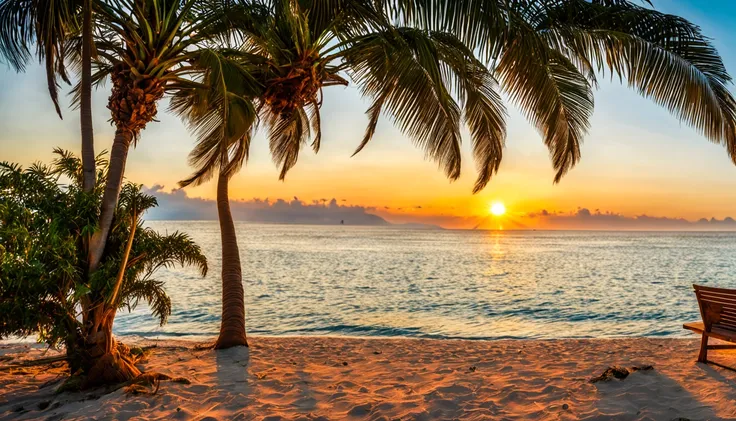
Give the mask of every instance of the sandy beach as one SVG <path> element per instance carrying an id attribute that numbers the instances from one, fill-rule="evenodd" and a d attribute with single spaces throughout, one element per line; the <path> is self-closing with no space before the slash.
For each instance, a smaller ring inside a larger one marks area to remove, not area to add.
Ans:
<path id="1" fill-rule="evenodd" d="M 8 370 L 7 365 L 54 354 L 27 344 L 2 344 L 0 414 L 1 419 L 223 419 L 264 420 L 295 419 L 368 419 L 372 420 L 415 419 L 655 419 L 736 419 L 736 372 L 714 365 L 696 364 L 698 339 L 638 339 L 461 341 L 455 340 L 369 339 L 322 337 L 254 337 L 250 349 L 241 348 L 219 351 L 198 348 L 192 341 L 138 341 L 138 345 L 156 345 L 138 365 L 144 370 L 187 379 L 179 382 L 163 381 L 136 394 L 122 388 L 107 394 L 102 391 L 53 394 L 67 372 L 64 364 Z M 593 383 L 589 381 L 610 366 L 643 367 L 649 365 L 652 369 L 632 372 L 627 378 Z M 711 359 L 736 368 L 736 351 L 712 351 Z"/>

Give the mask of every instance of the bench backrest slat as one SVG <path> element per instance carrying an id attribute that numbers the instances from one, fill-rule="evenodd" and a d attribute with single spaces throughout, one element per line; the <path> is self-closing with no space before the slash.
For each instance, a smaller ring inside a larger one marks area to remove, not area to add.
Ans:
<path id="1" fill-rule="evenodd" d="M 707 291 L 716 293 L 720 293 L 728 295 L 736 296 L 736 290 L 734 289 L 719 288 L 715 287 L 706 286 L 698 285 L 694 284 L 693 286 L 696 291 Z"/>
<path id="2" fill-rule="evenodd" d="M 713 296 L 701 293 L 699 295 L 699 299 L 706 302 L 716 303 L 723 306 L 725 310 L 728 309 L 736 311 L 736 300 Z"/>
<path id="3" fill-rule="evenodd" d="M 722 326 L 731 330 L 736 330 L 736 318 L 727 318 L 722 316 L 720 320 L 717 324 L 718 326 Z"/>

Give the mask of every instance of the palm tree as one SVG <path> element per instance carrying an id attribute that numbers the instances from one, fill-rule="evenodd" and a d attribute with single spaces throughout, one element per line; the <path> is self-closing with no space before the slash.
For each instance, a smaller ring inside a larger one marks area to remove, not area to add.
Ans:
<path id="1" fill-rule="evenodd" d="M 237 12 L 239 6 L 217 1 L 177 0 L 173 1 L 153 0 L 111 0 L 93 4 L 98 19 L 95 43 L 98 57 L 92 83 L 100 83 L 109 77 L 112 81 L 112 92 L 107 103 L 116 129 L 110 157 L 110 167 L 100 211 L 99 227 L 90 241 L 89 269 L 92 273 L 98 268 L 113 221 L 114 212 L 122 185 L 128 150 L 138 140 L 140 133 L 156 116 L 158 102 L 165 94 L 202 86 L 194 80 L 208 61 L 232 62 L 232 58 L 225 55 L 218 43 L 229 36 L 233 29 L 227 14 Z"/>
<path id="2" fill-rule="evenodd" d="M 388 112 L 405 132 L 426 147 L 434 143 L 447 144 L 443 135 L 425 143 L 421 125 L 406 126 L 411 120 L 429 122 L 436 114 L 448 114 L 439 106 L 433 110 L 393 85 L 408 79 L 413 65 L 425 65 L 426 50 L 416 54 L 408 63 L 393 62 L 397 50 L 405 45 L 415 49 L 432 48 L 415 38 L 424 35 L 437 39 L 455 33 L 467 50 L 479 52 L 481 60 L 494 63 L 491 79 L 498 79 L 498 84 L 541 132 L 552 158 L 557 181 L 580 160 L 579 146 L 587 130 L 593 110 L 593 89 L 597 87 L 596 74 L 606 68 L 645 97 L 649 97 L 713 141 L 725 144 L 732 159 L 736 163 L 736 103 L 726 87 L 731 80 L 717 51 L 697 26 L 679 17 L 665 14 L 622 0 L 560 0 L 498 1 L 476 0 L 385 0 L 379 3 L 354 0 L 275 0 L 263 2 L 270 6 L 275 24 L 242 27 L 248 34 L 245 50 L 268 58 L 272 76 L 260 77 L 266 85 L 263 100 L 272 113 L 261 114 L 265 123 L 291 133 L 307 133 L 305 121 L 317 118 L 318 87 L 347 83 L 338 73 L 345 70 L 374 102 L 368 111 L 370 127 L 358 151 L 370 140 L 379 112 Z M 474 143 L 474 155 L 480 171 L 473 192 L 479 192 L 496 172 L 501 161 L 505 124 L 501 114 L 495 124 L 500 142 L 491 144 Z M 299 142 L 278 141 L 279 134 L 272 131 L 271 144 L 275 160 L 282 165 L 281 179 L 297 159 Z M 459 176 L 460 156 L 452 148 L 435 145 L 427 154 L 438 161 L 452 180 Z M 454 84 L 451 89 L 425 92 L 427 98 L 439 98 L 439 104 L 450 104 L 446 98 L 472 102 Z M 446 65 L 428 66 L 419 77 L 431 78 L 436 86 Z M 381 32 L 388 17 L 411 26 Z M 413 116 L 399 109 L 413 103 L 418 107 Z M 317 130 L 313 146 L 318 149 L 321 136 Z M 383 6 L 383 10 L 373 9 L 374 3 Z M 459 136 L 451 136 L 451 142 L 459 142 Z M 330 53 L 319 57 L 319 50 Z"/>
<path id="3" fill-rule="evenodd" d="M 82 297 L 87 305 L 83 312 L 82 341 L 82 369 L 86 376 L 85 387 L 117 383 L 131 379 L 139 375 L 140 371 L 133 365 L 126 347 L 120 345 L 113 336 L 112 331 L 115 316 L 120 309 L 135 307 L 140 300 L 147 301 L 153 315 L 159 318 L 161 325 L 165 324 L 171 312 L 171 302 L 165 291 L 163 282 L 152 277 L 158 269 L 176 265 L 185 266 L 189 265 L 197 267 L 203 277 L 207 272 L 207 262 L 199 247 L 185 234 L 177 232 L 163 235 L 150 228 L 143 227 L 142 215 L 149 209 L 157 205 L 156 199 L 141 192 L 141 186 L 129 183 L 123 186 L 116 212 L 116 223 L 109 236 L 107 249 L 100 267 L 90 281 L 90 291 Z"/>
<path id="4" fill-rule="evenodd" d="M 637 90 L 700 130 L 713 141 L 726 143 L 732 159 L 736 159 L 733 98 L 724 87 L 730 80 L 717 53 L 697 27 L 684 20 L 620 0 L 556 0 L 524 2 L 401 0 L 383 2 L 385 11 L 359 1 L 326 0 L 321 2 L 277 0 L 263 2 L 269 9 L 270 18 L 238 29 L 245 32 L 242 49 L 256 69 L 250 69 L 264 90 L 253 98 L 261 121 L 267 124 L 273 160 L 281 166 L 281 180 L 296 162 L 302 146 L 314 133 L 312 145 L 317 152 L 321 139 L 319 107 L 321 88 L 349 83 L 341 76 L 345 71 L 373 102 L 368 111 L 369 125 L 356 153 L 370 141 L 382 111 L 388 113 L 402 130 L 424 148 L 428 156 L 436 160 L 451 180 L 460 176 L 460 121 L 462 117 L 470 130 L 479 174 L 473 192 L 481 191 L 498 170 L 501 161 L 505 135 L 504 108 L 496 91 L 496 80 L 543 134 L 554 164 L 556 183 L 580 158 L 579 147 L 592 113 L 597 71 L 607 67 Z M 190 119 L 200 141 L 189 160 L 198 171 L 181 185 L 200 184 L 228 165 L 228 176 L 218 176 L 218 208 L 223 239 L 223 317 L 218 344 L 246 345 L 243 292 L 238 249 L 229 208 L 225 209 L 228 180 L 246 157 L 252 133 L 240 118 L 215 105 L 209 108 L 219 121 Z M 187 115 L 195 104 L 182 98 L 173 108 Z M 494 72 L 488 70 L 472 51 L 495 63 Z M 414 27 L 394 27 L 387 22 L 389 15 Z M 235 122 L 240 124 L 237 134 L 224 129 Z M 206 101 L 195 105 L 207 109 Z"/>
<path id="5" fill-rule="evenodd" d="M 69 80 L 65 64 L 70 40 L 81 30 L 81 58 L 80 62 L 81 78 L 79 91 L 82 149 L 82 160 L 84 176 L 84 190 L 90 193 L 94 188 L 96 174 L 91 102 L 92 22 L 92 0 L 67 0 L 63 1 L 41 0 L 0 0 L 0 53 L 16 71 L 24 71 L 29 60 L 32 56 L 31 49 L 35 42 L 38 60 L 44 62 L 49 93 L 57 113 L 61 119 L 62 114 L 58 99 L 58 85 L 57 76 L 69 84 Z M 78 21 L 81 13 L 81 27 Z"/>
<path id="6" fill-rule="evenodd" d="M 211 61 L 198 80 L 203 86 L 179 90 L 172 99 L 171 108 L 187 120 L 199 139 L 199 143 L 190 155 L 190 163 L 199 170 L 186 180 L 180 182 L 180 186 L 199 185 L 217 175 L 217 195 L 216 199 L 221 235 L 222 267 L 221 275 L 222 285 L 222 312 L 220 333 L 214 348 L 221 349 L 237 346 L 247 346 L 245 323 L 244 292 L 238 244 L 229 202 L 229 181 L 247 159 L 252 133 L 256 124 L 257 114 L 252 99 L 259 91 L 259 86 L 252 76 L 247 64 L 236 64 L 229 62 Z"/>
<path id="7" fill-rule="evenodd" d="M 464 100 L 465 121 L 471 129 L 473 140 L 477 150 L 500 147 L 503 136 L 499 128 L 504 111 L 500 98 L 493 90 L 494 82 L 489 70 L 474 57 L 471 51 L 450 34 L 395 27 L 378 11 L 363 5 L 321 9 L 307 9 L 289 1 L 275 1 L 270 5 L 268 18 L 243 29 L 243 64 L 259 84 L 236 85 L 239 77 L 219 77 L 224 83 L 213 90 L 214 83 L 203 80 L 203 84 L 211 87 L 206 91 L 181 91 L 172 103 L 173 109 L 186 117 L 199 138 L 199 143 L 190 155 L 190 162 L 197 170 L 190 178 L 181 182 L 181 186 L 201 184 L 218 174 L 217 199 L 222 239 L 222 283 L 223 293 L 221 329 L 216 348 L 246 345 L 244 298 L 238 246 L 228 200 L 227 182 L 247 158 L 252 133 L 257 127 L 257 114 L 267 125 L 273 159 L 281 166 L 281 179 L 296 162 L 302 145 L 312 138 L 312 147 L 318 151 L 321 137 L 320 116 L 321 91 L 324 87 L 349 84 L 341 73 L 349 70 L 362 85 L 366 94 L 380 98 L 380 105 L 374 105 L 370 124 L 361 148 L 372 136 L 383 104 L 395 117 L 400 126 L 437 159 L 451 178 L 459 175 L 460 108 L 450 94 L 454 88 Z M 366 24 L 365 28 L 351 27 L 356 19 Z M 387 66 L 384 59 L 390 55 L 394 66 Z M 228 95 L 232 101 L 222 101 Z"/>

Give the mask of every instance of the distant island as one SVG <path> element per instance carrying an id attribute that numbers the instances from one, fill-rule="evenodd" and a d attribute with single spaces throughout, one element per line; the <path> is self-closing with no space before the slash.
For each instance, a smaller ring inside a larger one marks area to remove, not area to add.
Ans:
<path id="1" fill-rule="evenodd" d="M 275 224 L 373 226 L 389 226 L 413 229 L 442 229 L 446 228 L 494 230 L 501 226 L 506 230 L 592 230 L 647 231 L 736 231 L 736 219 L 727 216 L 723 219 L 711 218 L 702 218 L 698 220 L 642 215 L 628 216 L 612 212 L 580 208 L 572 212 L 565 212 L 542 210 L 519 215 L 505 217 L 500 221 L 490 216 L 483 218 L 445 216 L 436 218 L 427 215 L 410 218 L 398 218 L 392 222 L 379 215 L 379 209 L 367 206 L 349 205 L 343 200 L 335 198 L 306 202 L 294 196 L 291 200 L 271 199 L 231 200 L 231 210 L 235 220 L 254 223 Z M 155 196 L 161 206 L 151 209 L 145 217 L 149 220 L 218 220 L 215 200 L 191 197 L 182 189 L 165 190 L 161 184 L 143 188 L 145 193 Z"/>

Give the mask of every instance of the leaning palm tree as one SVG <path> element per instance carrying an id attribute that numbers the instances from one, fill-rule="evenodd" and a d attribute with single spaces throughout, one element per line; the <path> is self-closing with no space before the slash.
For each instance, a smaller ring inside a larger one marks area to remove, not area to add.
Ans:
<path id="1" fill-rule="evenodd" d="M 94 4 L 97 19 L 95 41 L 98 57 L 92 82 L 100 83 L 108 78 L 112 80 L 112 91 L 108 103 L 112 123 L 116 129 L 110 157 L 110 165 L 100 212 L 99 228 L 90 240 L 89 269 L 92 273 L 98 268 L 113 221 L 114 212 L 122 185 L 128 150 L 139 138 L 141 132 L 156 116 L 158 103 L 166 94 L 202 85 L 192 80 L 208 66 L 202 63 L 212 60 L 223 62 L 233 60 L 224 54 L 218 43 L 229 37 L 232 29 L 228 15 L 237 11 L 239 6 L 220 1 L 177 0 L 173 1 L 155 0 L 109 0 Z"/>
<path id="2" fill-rule="evenodd" d="M 0 55 L 17 71 L 23 71 L 32 55 L 31 51 L 34 43 L 38 60 L 44 62 L 49 93 L 58 115 L 62 117 L 58 96 L 59 87 L 57 77 L 69 84 L 68 72 L 65 66 L 71 39 L 78 38 L 81 52 L 80 67 L 81 78 L 79 92 L 83 169 L 84 175 L 84 190 L 89 193 L 94 189 L 96 172 L 91 104 L 91 95 L 92 27 L 92 0 L 66 0 L 62 1 L 44 0 L 0 0 Z"/>
<path id="3" fill-rule="evenodd" d="M 436 0 L 401 0 L 377 2 L 326 0 L 319 2 L 276 0 L 265 2 L 271 18 L 238 28 L 245 32 L 242 48 L 258 67 L 252 71 L 264 90 L 252 99 L 268 129 L 273 160 L 281 167 L 281 180 L 297 161 L 302 146 L 310 139 L 316 152 L 321 142 L 320 118 L 321 90 L 326 86 L 347 84 L 346 73 L 373 102 L 368 111 L 369 125 L 356 153 L 369 143 L 381 113 L 388 113 L 402 130 L 426 150 L 427 156 L 437 161 L 451 180 L 460 176 L 460 120 L 470 128 L 478 174 L 473 192 L 481 191 L 498 170 L 501 161 L 505 135 L 504 108 L 495 89 L 503 89 L 541 132 L 552 156 L 556 183 L 580 158 L 579 148 L 593 110 L 593 92 L 597 72 L 606 68 L 701 131 L 713 141 L 725 143 L 732 158 L 736 159 L 734 103 L 725 86 L 730 80 L 717 53 L 697 27 L 684 20 L 620 0 L 556 0 L 520 2 L 468 0 L 453 3 Z M 214 105 L 209 111 L 222 117 L 218 123 L 192 124 L 196 128 L 207 127 L 198 133 L 200 141 L 189 159 L 198 171 L 181 185 L 204 182 L 223 168 L 238 169 L 247 155 L 251 132 L 242 127 L 233 138 L 225 128 L 237 118 Z M 223 231 L 223 319 L 218 344 L 245 342 L 243 289 L 235 233 Z M 225 205 L 227 177 L 218 177 L 218 210 Z M 491 73 L 474 55 L 473 50 L 496 65 Z M 221 225 L 233 226 L 229 209 L 220 213 Z M 390 16 L 413 27 L 396 27 L 389 24 Z M 178 102 L 179 111 L 191 109 L 191 103 Z"/>

